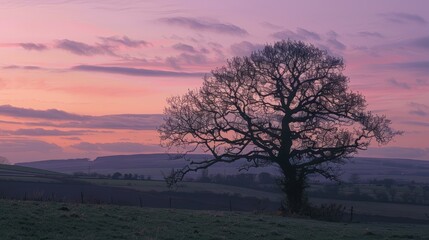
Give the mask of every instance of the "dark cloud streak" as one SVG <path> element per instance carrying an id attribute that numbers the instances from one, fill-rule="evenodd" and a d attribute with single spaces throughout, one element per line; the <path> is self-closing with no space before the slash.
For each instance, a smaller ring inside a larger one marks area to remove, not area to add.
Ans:
<path id="1" fill-rule="evenodd" d="M 321 36 L 315 32 L 309 31 L 305 29 L 301 28 L 298 28 L 295 32 L 290 30 L 286 30 L 273 33 L 272 36 L 278 39 L 288 39 L 305 41 L 310 40 L 320 41 L 321 40 Z"/>
<path id="2" fill-rule="evenodd" d="M 141 40 L 133 40 L 126 36 L 118 37 L 120 36 L 113 36 L 111 37 L 100 37 L 100 38 L 105 44 L 110 45 L 120 45 L 132 48 L 135 48 L 143 46 L 148 46 L 149 44 L 148 42 Z"/>
<path id="3" fill-rule="evenodd" d="M 29 43 L 20 43 L 19 45 L 23 48 L 27 50 L 31 50 L 40 51 L 47 50 L 48 48 L 45 44 Z"/>
<path id="4" fill-rule="evenodd" d="M 180 43 L 178 43 L 172 46 L 173 49 L 186 52 L 195 53 L 197 52 L 193 46 L 186 44 Z"/>
<path id="5" fill-rule="evenodd" d="M 124 142 L 102 143 L 98 143 L 80 142 L 80 143 L 72 145 L 70 146 L 73 148 L 84 151 L 88 151 L 111 152 L 137 153 L 150 152 L 158 152 L 163 151 L 161 147 L 157 145 L 147 145 L 138 143 L 130 142 Z"/>
<path id="6" fill-rule="evenodd" d="M 233 35 L 237 35 L 241 36 L 248 35 L 248 32 L 244 29 L 232 24 L 222 23 L 217 22 L 212 20 L 192 18 L 186 17 L 173 17 L 169 18 L 162 18 L 158 21 L 165 23 L 189 28 L 194 30 L 203 31 L 207 31 L 225 34 Z"/>
<path id="7" fill-rule="evenodd" d="M 411 102 L 407 105 L 412 109 L 409 112 L 410 114 L 418 116 L 423 117 L 429 116 L 429 106 L 427 106 L 427 105 L 414 102 Z"/>
<path id="8" fill-rule="evenodd" d="M 2 69 L 15 69 L 30 70 L 42 70 L 43 68 L 36 66 L 21 66 L 13 65 L 10 65 L 2 67 Z"/>
<path id="9" fill-rule="evenodd" d="M 115 74 L 120 74 L 134 76 L 139 76 L 162 77 L 202 77 L 206 73 L 194 72 L 185 72 L 167 71 L 161 70 L 143 69 L 139 68 L 119 67 L 109 67 L 89 65 L 79 65 L 71 68 L 71 70 L 81 71 L 94 72 L 108 73 Z"/>
<path id="10" fill-rule="evenodd" d="M 361 37 L 367 37 L 380 38 L 384 38 L 384 36 L 380 33 L 376 32 L 360 31 L 362 32 L 358 32 L 358 35 Z"/>
<path id="11" fill-rule="evenodd" d="M 254 44 L 250 42 L 246 41 L 241 41 L 243 42 L 232 44 L 230 48 L 230 49 L 234 56 L 247 56 L 251 54 L 253 52 L 261 49 L 265 46 L 261 44 Z"/>
<path id="12" fill-rule="evenodd" d="M 0 115 L 8 116 L 12 117 L 25 118 L 48 119 L 51 120 L 84 120 L 90 117 L 86 116 L 76 114 L 68 113 L 67 112 L 55 109 L 41 110 L 36 110 L 29 108 L 22 108 L 14 107 L 10 105 L 0 105 Z"/>
<path id="13" fill-rule="evenodd" d="M 43 153 L 57 151 L 62 151 L 61 147 L 55 144 L 42 141 L 38 140 L 18 139 L 1 139 L 0 142 L 0 152 L 5 153 L 13 153 L 32 152 L 36 152 Z"/>
<path id="14" fill-rule="evenodd" d="M 43 110 L 38 110 L 14 107 L 9 105 L 4 105 L 0 107 L 0 115 L 18 118 L 24 118 L 45 120 L 47 121 L 23 122 L 0 121 L 7 124 L 17 124 L 30 126 L 45 127 L 67 128 L 96 129 L 139 130 L 155 130 L 163 119 L 163 114 L 123 114 L 98 116 L 80 115 L 70 113 L 55 109 Z"/>
<path id="15" fill-rule="evenodd" d="M 401 12 L 392 12 L 394 13 L 389 13 L 381 14 L 380 16 L 393 23 L 397 23 L 404 24 L 410 23 L 422 25 L 426 25 L 427 23 L 427 21 L 422 17 L 416 14 L 405 13 Z"/>
<path id="16" fill-rule="evenodd" d="M 412 61 L 410 62 L 400 62 L 396 63 L 384 64 L 383 66 L 390 69 L 412 70 L 418 71 L 424 73 L 429 73 L 429 61 Z"/>
<path id="17" fill-rule="evenodd" d="M 103 45 L 99 44 L 94 46 L 84 43 L 71 40 L 67 39 L 65 39 L 57 41 L 56 47 L 70 52 L 74 54 L 84 56 L 105 55 L 114 55 L 112 47 L 107 45 Z"/>
<path id="18" fill-rule="evenodd" d="M 389 79 L 386 81 L 392 86 L 403 89 L 411 89 L 411 87 L 408 83 L 404 82 L 401 82 L 393 78 Z"/>
<path id="19" fill-rule="evenodd" d="M 96 133 L 98 131 L 82 130 L 62 131 L 63 130 L 52 129 L 34 128 L 32 129 L 19 129 L 11 131 L 2 131 L 3 134 L 17 136 L 69 136 L 84 135 L 92 133 Z"/>

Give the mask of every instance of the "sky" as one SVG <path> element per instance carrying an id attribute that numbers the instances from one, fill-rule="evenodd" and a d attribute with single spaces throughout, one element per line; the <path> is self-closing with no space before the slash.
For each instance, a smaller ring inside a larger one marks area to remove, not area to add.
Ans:
<path id="1" fill-rule="evenodd" d="M 226 60 L 235 56 L 244 56 L 268 44 L 284 39 L 301 40 L 327 50 L 330 54 L 343 57 L 346 64 L 345 74 L 350 78 L 350 89 L 366 96 L 369 110 L 393 120 L 393 127 L 405 133 L 386 146 L 373 145 L 358 156 L 407 158 L 429 160 L 429 10 L 429 1 L 366 0 L 356 1 L 333 0 L 319 1 L 242 0 L 228 1 L 222 0 L 212 1 L 190 0 L 174 1 L 140 0 L 36 0 L 0 0 L 0 156 L 5 157 L 12 163 L 51 159 L 94 157 L 105 155 L 165 152 L 159 145 L 159 137 L 156 128 L 162 121 L 162 114 L 168 97 L 184 94 L 188 89 L 195 89 L 202 85 L 202 76 L 212 70 L 225 64 Z"/>

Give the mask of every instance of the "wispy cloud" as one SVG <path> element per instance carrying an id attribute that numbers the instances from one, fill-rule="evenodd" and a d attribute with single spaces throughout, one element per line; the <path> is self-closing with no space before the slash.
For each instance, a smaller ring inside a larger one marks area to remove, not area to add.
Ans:
<path id="1" fill-rule="evenodd" d="M 186 44 L 180 43 L 178 43 L 172 46 L 173 49 L 186 52 L 195 53 L 197 52 L 193 46 Z"/>
<path id="2" fill-rule="evenodd" d="M 165 63 L 174 68 L 179 69 L 184 65 L 192 65 L 190 66 L 197 65 L 201 65 L 205 64 L 209 61 L 206 55 L 198 53 L 194 54 L 186 53 L 182 53 L 177 56 L 167 57 L 165 61 Z M 197 72 L 196 76 L 202 76 L 205 74 L 198 74 Z"/>
<path id="3" fill-rule="evenodd" d="M 314 40 L 319 41 L 321 40 L 321 36 L 318 33 L 307 30 L 302 28 L 298 28 L 296 31 L 286 30 L 281 31 L 273 33 L 272 36 L 278 39 L 288 39 L 305 41 L 310 40 Z"/>
<path id="4" fill-rule="evenodd" d="M 411 125 L 418 126 L 429 127 L 429 122 L 413 121 L 403 121 L 400 123 Z"/>
<path id="5" fill-rule="evenodd" d="M 31 50 L 40 51 L 47 50 L 48 48 L 45 44 L 33 43 L 19 43 L 19 45 L 23 48 L 27 50 Z"/>
<path id="6" fill-rule="evenodd" d="M 411 87 L 408 83 L 399 81 L 393 78 L 389 79 L 386 81 L 392 86 L 403 89 L 411 89 Z"/>
<path id="7" fill-rule="evenodd" d="M 17 43 L 5 44 L 3 45 L 15 47 L 18 46 L 23 48 L 27 50 L 42 51 L 47 50 L 51 48 L 61 49 L 77 55 L 83 56 L 106 55 L 116 56 L 117 55 L 116 51 L 122 47 L 131 48 L 145 47 L 150 45 L 150 43 L 146 41 L 142 40 L 138 40 L 132 39 L 126 36 L 112 36 L 108 37 L 99 37 L 99 41 L 93 44 L 90 44 L 69 39 L 56 40 L 50 48 L 46 44 L 27 42 L 29 43 Z"/>
<path id="8" fill-rule="evenodd" d="M 379 38 L 384 38 L 384 37 L 381 33 L 377 32 L 361 31 L 362 32 L 358 32 L 358 36 L 363 37 Z"/>
<path id="9" fill-rule="evenodd" d="M 157 70 L 137 68 L 121 67 L 108 67 L 104 66 L 86 65 L 79 65 L 71 68 L 71 70 L 81 71 L 96 72 L 119 74 L 134 76 L 140 76 L 163 77 L 202 77 L 206 73 L 196 72 L 179 72 L 173 71 Z"/>
<path id="10" fill-rule="evenodd" d="M 264 47 L 264 45 L 260 44 L 254 44 L 250 42 L 246 41 L 241 41 L 243 42 L 236 43 L 231 45 L 230 49 L 234 56 L 247 56 L 251 53 Z"/>
<path id="11" fill-rule="evenodd" d="M 222 23 L 212 20 L 204 19 L 200 18 L 178 17 L 172 17 L 168 18 L 162 18 L 158 21 L 173 25 L 185 27 L 195 30 L 202 31 L 207 31 L 225 34 L 234 35 L 238 35 L 243 36 L 249 33 L 244 29 L 235 25 L 227 23 Z"/>
<path id="12" fill-rule="evenodd" d="M 330 38 L 326 41 L 329 46 L 332 47 L 337 50 L 341 50 L 342 51 L 346 49 L 346 47 L 343 43 L 339 41 L 335 38 Z"/>
<path id="13" fill-rule="evenodd" d="M 272 29 L 277 30 L 282 29 L 283 27 L 279 25 L 273 24 L 269 22 L 265 22 L 267 21 L 261 23 L 261 24 L 263 27 Z"/>
<path id="14" fill-rule="evenodd" d="M 4 121 L 4 123 L 11 124 L 17 124 L 31 126 L 44 127 L 67 128 L 92 129 L 116 129 L 139 130 L 155 130 L 162 121 L 164 116 L 161 114 L 123 114 L 98 116 L 82 115 L 75 114 L 55 109 L 41 110 L 14 107 L 9 105 L 0 106 L 0 115 L 24 119 L 37 119 L 45 121 L 21 122 Z"/>
<path id="15" fill-rule="evenodd" d="M 134 153 L 157 152 L 163 151 L 161 147 L 157 145 L 147 145 L 139 143 L 129 142 L 124 142 L 102 143 L 98 143 L 80 142 L 80 143 L 72 145 L 70 146 L 73 148 L 78 149 L 84 151 L 88 151 L 109 152 L 113 152 Z"/>
<path id="16" fill-rule="evenodd" d="M 380 16 L 393 23 L 407 24 L 408 23 L 423 25 L 426 25 L 427 23 L 426 19 L 420 16 L 420 15 L 408 13 L 398 12 L 391 12 L 393 13 L 388 13 L 380 14 Z"/>
<path id="17" fill-rule="evenodd" d="M 427 106 L 427 105 L 414 102 L 411 102 L 407 105 L 412 109 L 409 112 L 410 114 L 415 115 L 422 117 L 424 117 L 429 116 L 429 106 Z"/>
<path id="18" fill-rule="evenodd" d="M 21 118 L 33 118 L 38 119 L 61 120 L 84 120 L 90 117 L 86 116 L 76 114 L 68 113 L 67 112 L 55 109 L 41 110 L 37 110 L 29 108 L 22 108 L 16 107 L 9 105 L 0 105 L 0 115 Z"/>
<path id="19" fill-rule="evenodd" d="M 412 61 L 408 62 L 401 62 L 386 64 L 382 66 L 389 68 L 390 69 L 396 69 L 409 70 L 416 71 L 427 74 L 428 72 L 429 74 L 429 61 Z"/>
<path id="20" fill-rule="evenodd" d="M 100 129 L 118 129 L 141 130 L 155 130 L 163 120 L 163 115 L 159 114 L 119 114 L 117 115 L 91 116 L 87 120 L 81 121 L 75 121 L 56 124 L 51 124 L 54 126 L 70 128 L 77 128 Z M 34 123 L 37 124 L 45 124 L 43 123 Z"/>
<path id="21" fill-rule="evenodd" d="M 117 46 L 117 45 L 124 46 L 132 48 L 135 48 L 143 46 L 147 46 L 150 44 L 146 41 L 142 40 L 133 40 L 126 36 L 118 37 L 120 36 L 112 36 L 110 37 L 100 37 L 100 38 L 106 45 L 110 45 Z"/>
<path id="22" fill-rule="evenodd" d="M 114 55 L 113 50 L 111 46 L 98 44 L 96 45 L 91 45 L 81 42 L 79 42 L 67 39 L 62 39 L 64 40 L 58 40 L 56 46 L 57 48 L 65 50 L 77 55 L 87 56 L 100 55 L 106 55 L 104 54 L 110 55 Z"/>
<path id="23" fill-rule="evenodd" d="M 63 137 L 62 139 L 74 141 L 80 141 L 83 140 L 79 137 Z"/>
<path id="24" fill-rule="evenodd" d="M 44 68 L 37 66 L 23 66 L 13 65 L 10 65 L 1 67 L 3 69 L 14 69 L 31 70 L 40 70 Z"/>
<path id="25" fill-rule="evenodd" d="M 297 28 L 297 31 L 285 30 L 273 33 L 272 37 L 279 39 L 288 39 L 301 41 L 310 42 L 323 49 L 325 49 L 331 53 L 334 53 L 338 51 L 342 51 L 346 49 L 346 45 L 339 41 L 338 39 L 340 35 L 333 31 L 330 31 L 325 34 L 321 34 L 301 28 Z"/>
<path id="26" fill-rule="evenodd" d="M 418 48 L 422 49 L 429 50 L 429 36 L 423 36 L 425 37 L 421 37 L 407 40 L 401 43 L 400 45 L 405 46 L 407 46 L 413 48 Z"/>
<path id="27" fill-rule="evenodd" d="M 402 158 L 407 159 L 417 158 L 418 159 L 429 159 L 429 149 L 427 148 L 420 148 L 400 147 L 384 147 L 380 148 L 369 148 L 364 154 L 369 156 L 380 157 Z"/>
<path id="28" fill-rule="evenodd" d="M 87 130 L 78 130 L 64 131 L 56 129 L 31 128 L 33 129 L 25 129 L 9 130 L 1 131 L 0 133 L 5 134 L 3 135 L 20 136 L 68 136 L 83 135 L 93 133 L 97 133 L 97 131 Z"/>
<path id="29" fill-rule="evenodd" d="M 40 153 L 56 151 L 61 151 L 62 149 L 61 147 L 55 144 L 42 141 L 38 140 L 16 139 L 0 139 L 0 152 L 5 153 L 10 153 L 33 152 L 38 152 Z"/>

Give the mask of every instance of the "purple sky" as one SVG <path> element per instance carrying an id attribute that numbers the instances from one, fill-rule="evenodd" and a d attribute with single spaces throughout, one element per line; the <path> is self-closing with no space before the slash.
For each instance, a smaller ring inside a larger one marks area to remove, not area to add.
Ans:
<path id="1" fill-rule="evenodd" d="M 196 1 L 71 0 L 65 1 L 43 0 L 0 0 L 0 154 L 13 162 L 18 162 L 57 158 L 94 157 L 99 155 L 162 152 L 155 129 L 161 121 L 166 98 L 201 86 L 203 74 L 223 64 L 229 57 L 246 55 L 266 44 L 288 38 L 309 42 L 334 54 L 344 57 L 347 67 L 345 74 L 350 77 L 350 88 L 365 95 L 369 104 L 368 108 L 393 120 L 393 127 L 406 132 L 386 147 L 372 146 L 363 156 L 429 159 L 429 76 L 429 1 L 397 1 L 393 0 L 365 1 L 280 1 L 276 0 L 254 1 Z"/>

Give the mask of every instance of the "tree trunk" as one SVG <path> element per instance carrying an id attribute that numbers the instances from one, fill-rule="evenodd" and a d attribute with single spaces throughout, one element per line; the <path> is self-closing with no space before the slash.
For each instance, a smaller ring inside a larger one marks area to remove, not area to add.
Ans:
<path id="1" fill-rule="evenodd" d="M 302 210 L 306 205 L 306 201 L 304 193 L 306 186 L 306 179 L 305 175 L 301 174 L 297 169 L 293 167 L 289 167 L 289 169 L 283 169 L 283 174 L 284 174 L 283 178 L 281 182 L 281 186 L 283 191 L 286 195 L 286 206 L 284 206 L 288 212 L 295 214 L 302 214 Z"/>

